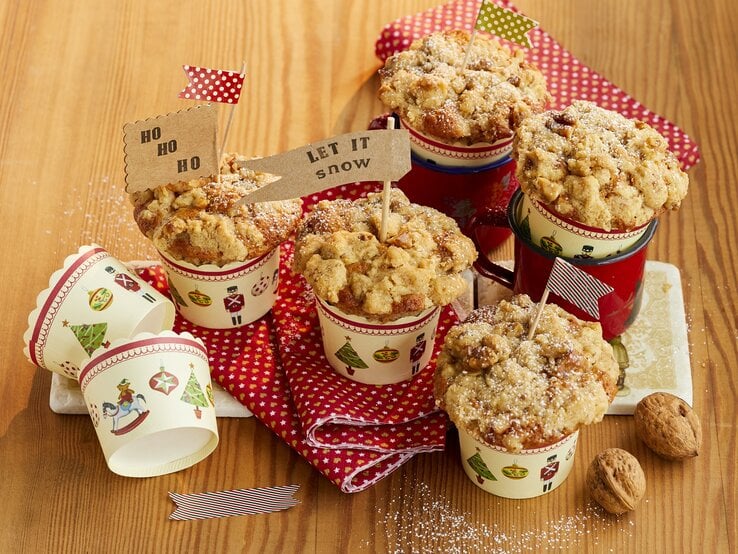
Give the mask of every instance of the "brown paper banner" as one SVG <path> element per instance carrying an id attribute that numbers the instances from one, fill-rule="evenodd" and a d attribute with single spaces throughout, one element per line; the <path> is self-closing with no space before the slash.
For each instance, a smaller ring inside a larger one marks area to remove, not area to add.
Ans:
<path id="1" fill-rule="evenodd" d="M 304 196 L 346 183 L 366 181 L 397 181 L 411 169 L 409 133 L 404 130 L 373 130 L 344 134 L 273 156 L 241 162 L 242 166 L 253 170 L 281 176 L 279 180 L 269 184 L 247 195 L 241 202 L 248 203 L 290 199 Z"/>
<path id="2" fill-rule="evenodd" d="M 153 118 L 126 124 L 124 128 L 126 187 L 128 193 L 151 189 L 164 184 L 218 174 L 219 170 L 216 149 L 217 112 L 214 106 L 207 104 Z"/>

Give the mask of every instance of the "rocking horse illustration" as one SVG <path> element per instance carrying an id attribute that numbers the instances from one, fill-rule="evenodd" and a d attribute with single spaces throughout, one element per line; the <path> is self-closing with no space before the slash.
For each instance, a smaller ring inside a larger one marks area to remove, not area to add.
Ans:
<path id="1" fill-rule="evenodd" d="M 141 424 L 149 414 L 149 410 L 145 406 L 146 401 L 143 394 L 136 394 L 134 390 L 130 388 L 130 383 L 127 379 L 123 379 L 117 386 L 119 393 L 117 405 L 110 402 L 103 402 L 102 407 L 103 418 L 111 417 L 113 420 L 113 426 L 111 433 L 117 435 L 121 435 L 131 431 Z M 125 417 L 134 412 L 136 413 L 136 418 L 123 427 L 119 428 L 120 420 Z"/>

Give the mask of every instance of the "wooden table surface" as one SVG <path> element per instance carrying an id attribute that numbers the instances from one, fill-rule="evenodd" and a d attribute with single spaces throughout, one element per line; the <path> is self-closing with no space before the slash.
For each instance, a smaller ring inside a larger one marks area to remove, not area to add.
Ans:
<path id="1" fill-rule="evenodd" d="M 473 485 L 463 473 L 454 443 L 443 453 L 419 455 L 383 481 L 362 493 L 344 495 L 254 418 L 219 421 L 220 445 L 208 459 L 189 469 L 155 479 L 122 478 L 108 471 L 88 417 L 55 414 L 48 408 L 51 374 L 28 363 L 22 352 L 27 316 L 52 272 L 80 245 L 96 241 L 122 260 L 153 259 L 155 253 L 135 227 L 124 190 L 122 124 L 191 106 L 176 96 L 185 83 L 181 63 L 236 69 L 245 58 L 248 75 L 228 146 L 247 154 L 273 154 L 346 131 L 363 129 L 382 108 L 376 97 L 378 60 L 373 56 L 374 41 L 385 22 L 438 4 L 436 0 L 302 2 L 283 0 L 191 2 L 56 0 L 0 2 L 0 59 L 4 68 L 0 96 L 0 179 L 4 332 L 0 336 L 0 552 L 518 552 L 547 550 L 603 552 L 730 552 L 736 551 L 736 460 L 738 236 L 735 213 L 738 65 L 738 12 L 732 0 L 598 0 L 518 0 L 517 5 L 582 60 L 650 108 L 678 124 L 700 143 L 703 161 L 690 171 L 691 190 L 680 211 L 664 218 L 648 255 L 681 268 L 694 384 L 694 406 L 704 426 L 704 444 L 700 457 L 679 464 L 660 460 L 636 439 L 631 416 L 613 416 L 583 431 L 573 473 L 556 492 L 534 500 L 507 500 L 488 495 Z M 286 484 L 299 483 L 301 505 L 281 513 L 194 522 L 171 522 L 168 491 L 194 492 Z M 636 511 L 618 518 L 607 517 L 592 506 L 584 488 L 585 468 L 597 451 L 621 446 L 639 457 L 647 477 L 647 494 Z"/>

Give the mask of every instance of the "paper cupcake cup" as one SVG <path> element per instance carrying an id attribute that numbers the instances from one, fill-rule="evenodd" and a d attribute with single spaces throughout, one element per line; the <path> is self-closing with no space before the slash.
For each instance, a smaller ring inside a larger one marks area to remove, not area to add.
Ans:
<path id="1" fill-rule="evenodd" d="M 396 383 L 409 380 L 428 364 L 432 354 L 440 308 L 434 307 L 418 314 L 386 323 L 377 323 L 360 316 L 347 314 L 317 297 L 316 302 L 325 356 L 332 368 L 339 374 L 359 383 L 380 385 Z"/>
<path id="2" fill-rule="evenodd" d="M 578 430 L 558 442 L 546 447 L 526 450 L 516 453 L 512 453 L 501 447 L 493 447 L 478 441 L 463 429 L 459 428 L 459 435 L 462 466 L 468 477 L 480 488 L 489 493 L 506 498 L 521 499 L 537 497 L 552 491 L 564 482 L 573 465 L 578 435 Z"/>
<path id="3" fill-rule="evenodd" d="M 614 231 L 610 232 L 585 225 L 559 215 L 543 204 L 523 193 L 517 218 L 522 229 L 529 229 L 529 240 L 536 245 L 558 256 L 583 259 L 592 258 L 605 258 L 628 250 L 642 237 L 648 228 L 648 224 L 631 231 L 624 232 Z"/>
<path id="4" fill-rule="evenodd" d="M 490 165 L 503 159 L 511 153 L 513 137 L 504 138 L 493 143 L 482 142 L 469 145 L 460 142 L 450 143 L 440 141 L 425 134 L 412 127 L 400 118 L 401 127 L 409 132 L 411 151 L 421 160 L 436 165 L 448 167 L 476 167 Z"/>
<path id="5" fill-rule="evenodd" d="M 180 314 L 191 323 L 202 327 L 216 329 L 228 329 L 243 326 L 264 316 L 273 307 L 278 286 L 279 266 L 279 246 L 272 251 L 262 256 L 242 262 L 234 262 L 221 267 L 214 265 L 204 265 L 198 266 L 183 261 L 175 260 L 163 252 L 159 251 L 169 282 L 170 291 Z"/>
<path id="6" fill-rule="evenodd" d="M 28 317 L 28 328 L 24 335 L 25 353 L 29 360 L 38 366 L 71 378 L 77 378 L 80 366 L 99 347 L 106 347 L 113 340 L 132 336 L 141 332 L 157 332 L 172 328 L 175 312 L 173 303 L 98 245 L 81 246 L 78 252 L 67 257 L 62 268 L 53 273 L 49 280 L 49 287 L 38 294 L 36 307 Z"/>
<path id="7" fill-rule="evenodd" d="M 207 352 L 202 342 L 189 334 L 165 331 L 158 334 L 142 333 L 131 339 L 118 339 L 107 349 L 98 349 L 80 371 L 80 387 L 108 466 L 116 474 L 132 477 L 149 477 L 175 472 L 191 466 L 208 456 L 219 443 Z"/>

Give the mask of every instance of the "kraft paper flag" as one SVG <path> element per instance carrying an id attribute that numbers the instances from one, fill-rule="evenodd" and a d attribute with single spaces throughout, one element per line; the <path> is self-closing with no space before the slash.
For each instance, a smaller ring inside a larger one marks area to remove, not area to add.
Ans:
<path id="1" fill-rule="evenodd" d="M 534 47 L 525 33 L 538 26 L 537 22 L 523 15 L 498 5 L 489 0 L 483 0 L 475 24 L 475 29 L 487 32 L 529 48 Z"/>
<path id="2" fill-rule="evenodd" d="M 190 83 L 179 93 L 178 98 L 233 104 L 238 104 L 242 87 L 245 76 L 243 72 L 227 71 L 187 65 L 183 65 L 183 69 Z"/>
<path id="3" fill-rule="evenodd" d="M 213 105 L 201 105 L 188 109 L 124 125 L 126 191 L 130 193 L 155 188 L 163 184 L 194 179 L 219 173 L 219 166 L 215 143 L 217 124 L 217 114 Z"/>
<path id="4" fill-rule="evenodd" d="M 296 505 L 300 502 L 292 496 L 299 489 L 299 485 L 290 485 L 264 488 L 241 489 L 193 494 L 179 494 L 170 492 L 169 496 L 176 505 L 176 509 L 168 518 L 175 520 L 186 520 L 215 518 L 266 513 L 284 510 Z"/>
<path id="5" fill-rule="evenodd" d="M 266 185 L 246 196 L 241 202 L 249 203 L 290 199 L 304 196 L 347 183 L 371 181 L 397 181 L 411 169 L 409 133 L 405 130 L 373 130 L 345 134 L 301 147 L 278 155 L 242 162 L 243 166 L 253 170 L 280 175 L 281 179 Z"/>

